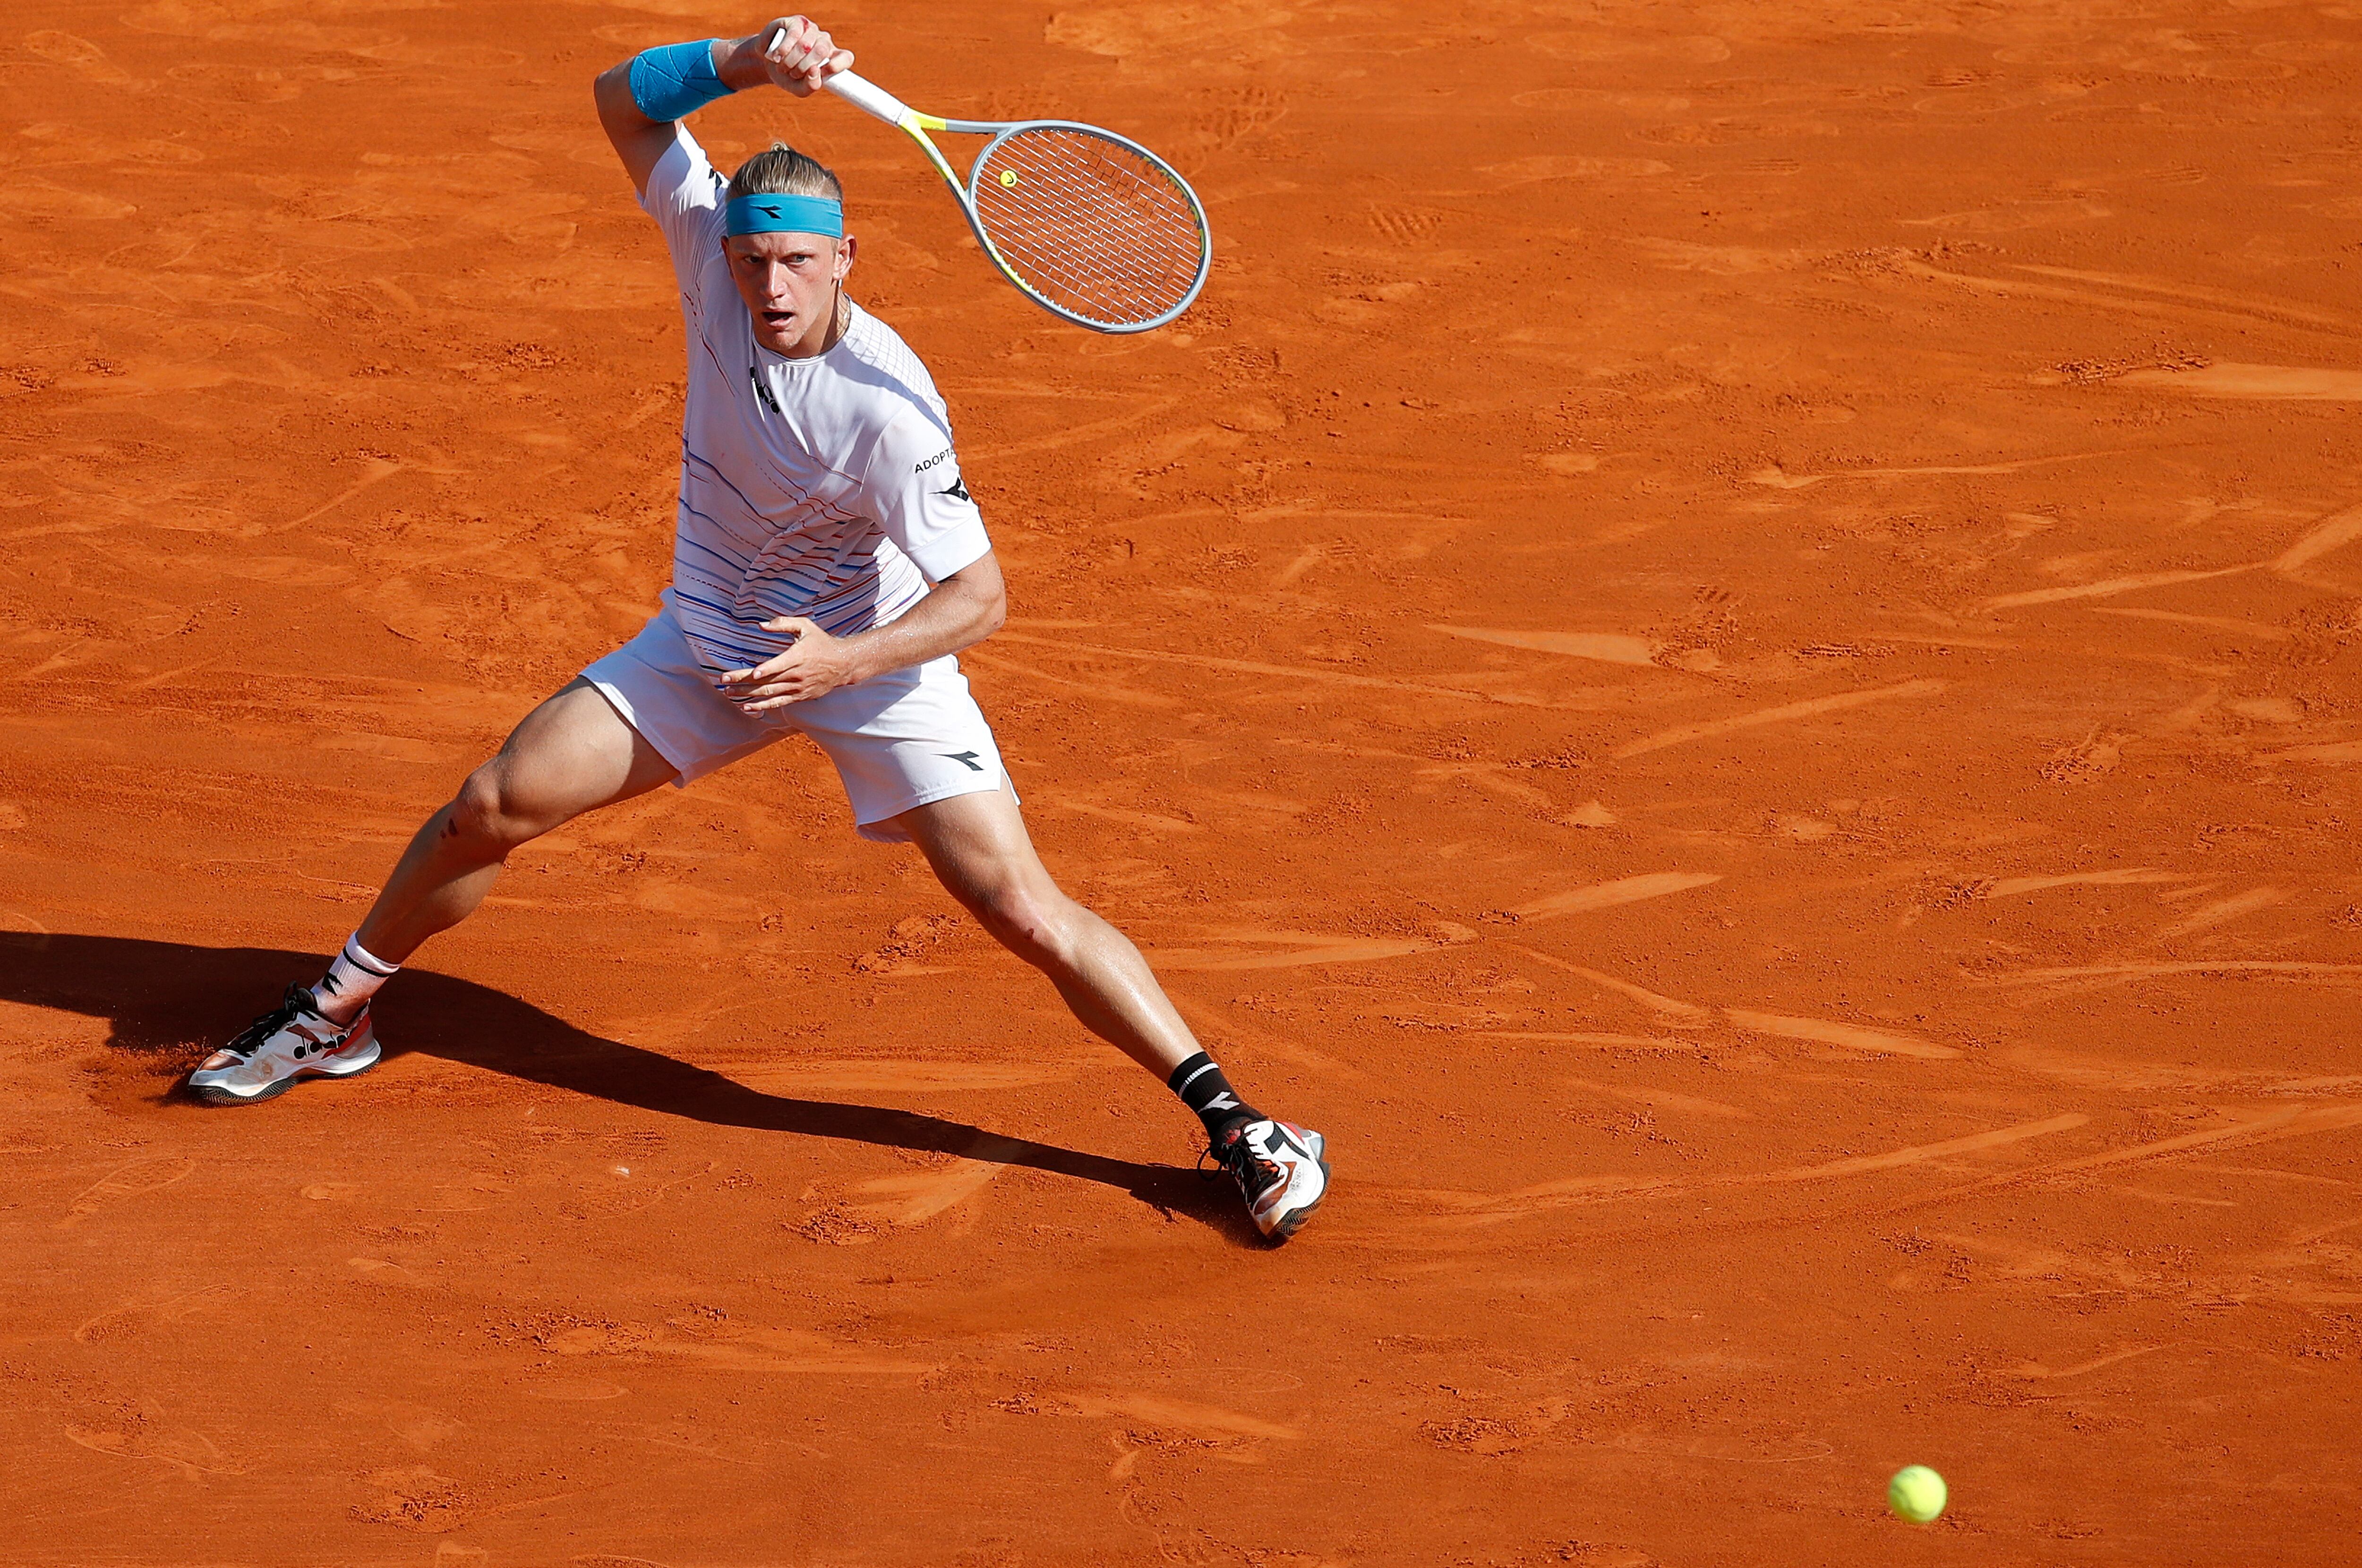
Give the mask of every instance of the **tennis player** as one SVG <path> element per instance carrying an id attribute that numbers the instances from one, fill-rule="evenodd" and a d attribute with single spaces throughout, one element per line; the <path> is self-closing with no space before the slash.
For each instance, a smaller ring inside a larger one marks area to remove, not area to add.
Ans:
<path id="1" fill-rule="evenodd" d="M 916 354 L 844 292 L 857 252 L 835 174 L 783 144 L 753 156 L 725 182 L 679 121 L 713 98 L 769 83 L 806 97 L 853 59 L 810 20 L 795 16 L 750 36 L 655 48 L 601 74 L 594 94 L 601 122 L 668 248 L 686 317 L 689 369 L 673 577 L 659 612 L 635 636 L 541 703 L 419 830 L 363 922 L 316 985 L 297 986 L 191 1076 L 194 1094 L 213 1105 L 256 1104 L 308 1077 L 353 1077 L 380 1060 L 371 999 L 424 942 L 471 914 L 516 848 L 585 812 L 698 778 L 800 732 L 834 762 L 864 838 L 916 843 L 948 891 L 999 941 L 1045 974 L 1083 1024 L 1161 1077 L 1201 1121 L 1213 1155 L 1235 1178 L 1260 1231 L 1276 1240 L 1293 1234 L 1324 1198 L 1328 1170 L 1322 1136 L 1253 1110 L 1195 1039 L 1131 942 L 1059 889 L 1032 847 L 1010 778 L 955 657 L 999 629 L 1006 614 L 1002 573 L 961 472 L 945 403 Z"/>

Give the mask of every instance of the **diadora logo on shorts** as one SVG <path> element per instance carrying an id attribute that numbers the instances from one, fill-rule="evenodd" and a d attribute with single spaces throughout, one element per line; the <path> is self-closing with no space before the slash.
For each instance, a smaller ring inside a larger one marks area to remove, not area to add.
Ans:
<path id="1" fill-rule="evenodd" d="M 956 754 L 941 754 L 949 759 L 961 762 L 971 770 L 980 772 L 984 770 L 978 758 L 979 754 L 972 751 Z"/>

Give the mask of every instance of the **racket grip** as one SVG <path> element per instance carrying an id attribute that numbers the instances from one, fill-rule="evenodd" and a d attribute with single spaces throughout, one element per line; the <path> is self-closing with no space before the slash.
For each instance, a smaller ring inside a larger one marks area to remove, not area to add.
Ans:
<path id="1" fill-rule="evenodd" d="M 912 112 L 890 94 L 847 70 L 826 78 L 823 85 L 856 107 L 889 124 L 900 127 Z"/>

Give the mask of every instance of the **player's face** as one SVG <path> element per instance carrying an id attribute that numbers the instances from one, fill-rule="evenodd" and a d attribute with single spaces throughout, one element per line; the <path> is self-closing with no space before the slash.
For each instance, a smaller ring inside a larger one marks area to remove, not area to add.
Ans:
<path id="1" fill-rule="evenodd" d="M 731 237 L 724 242 L 734 281 L 750 313 L 756 339 L 776 353 L 793 358 L 808 357 L 822 351 L 833 320 L 838 286 L 852 265 L 855 243 L 850 235 L 840 240 L 820 236 L 777 232 Z"/>

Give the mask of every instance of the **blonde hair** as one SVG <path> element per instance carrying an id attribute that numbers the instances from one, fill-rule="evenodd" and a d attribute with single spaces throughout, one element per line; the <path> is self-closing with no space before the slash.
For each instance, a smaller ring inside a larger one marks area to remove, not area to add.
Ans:
<path id="1" fill-rule="evenodd" d="M 729 182 L 726 197 L 789 194 L 832 198 L 843 202 L 843 187 L 834 172 L 802 152 L 776 140 L 768 149 L 751 156 L 740 165 Z"/>

